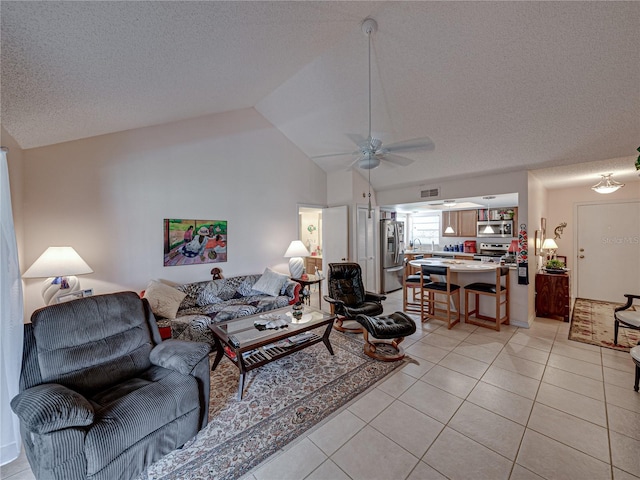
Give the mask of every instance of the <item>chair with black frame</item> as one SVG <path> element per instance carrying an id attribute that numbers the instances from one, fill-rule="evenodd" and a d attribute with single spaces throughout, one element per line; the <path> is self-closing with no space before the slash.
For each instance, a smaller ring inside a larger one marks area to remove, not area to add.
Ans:
<path id="1" fill-rule="evenodd" d="M 329 270 L 327 280 L 329 293 L 323 297 L 331 306 L 331 313 L 337 315 L 336 323 L 334 327 L 338 331 L 350 333 L 362 333 L 363 329 L 361 325 L 357 323 L 354 327 L 343 325 L 345 321 L 356 320 L 357 315 L 375 316 L 380 315 L 383 311 L 382 301 L 386 299 L 386 296 L 366 291 L 363 283 L 361 267 L 358 263 L 332 263 L 328 265 Z"/>
<path id="2" fill-rule="evenodd" d="M 630 308 L 633 306 L 634 300 L 640 300 L 640 295 L 628 294 L 623 294 L 627 299 L 626 304 L 620 307 L 615 308 L 614 313 L 614 345 L 617 345 L 618 339 L 619 328 L 627 328 L 636 330 L 640 330 L 640 311 Z"/>
<path id="3" fill-rule="evenodd" d="M 460 322 L 460 289 L 459 285 L 451 283 L 451 273 L 449 267 L 444 266 L 426 265 L 421 265 L 421 321 L 424 322 L 430 319 L 434 319 L 443 321 L 447 323 L 447 328 L 450 329 L 456 324 Z M 433 275 L 443 277 L 444 281 L 428 281 L 427 277 L 433 279 Z M 451 304 L 451 300 L 454 300 L 455 311 L 452 311 Z M 443 295 L 447 299 L 442 299 Z"/>
<path id="4" fill-rule="evenodd" d="M 469 284 L 464 287 L 465 293 L 465 323 L 483 327 L 493 329 L 499 332 L 501 324 L 509 325 L 509 267 L 503 266 L 495 268 L 495 283 L 481 282 L 476 282 Z M 488 316 L 480 313 L 480 295 L 484 295 L 495 298 L 495 317 Z M 469 298 L 470 294 L 475 296 L 475 304 L 473 309 L 471 309 Z M 501 313 L 504 305 L 504 315 Z M 501 283 L 504 276 L 504 285 Z"/>
<path id="5" fill-rule="evenodd" d="M 421 310 L 421 302 L 419 298 L 419 294 L 421 290 L 421 276 L 419 270 L 409 264 L 409 259 L 405 257 L 404 262 L 405 267 L 403 281 L 403 311 L 408 312 L 419 313 Z M 424 255 L 417 255 L 412 259 L 416 260 L 424 258 Z"/>

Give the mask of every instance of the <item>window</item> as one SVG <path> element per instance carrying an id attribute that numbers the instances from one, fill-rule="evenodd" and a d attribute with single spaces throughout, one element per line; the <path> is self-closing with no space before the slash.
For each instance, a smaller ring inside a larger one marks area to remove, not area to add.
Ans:
<path id="1" fill-rule="evenodd" d="M 431 242 L 439 243 L 440 235 L 440 215 L 435 213 L 434 214 L 421 216 L 412 216 L 412 224 L 410 240 L 415 244 L 417 239 L 419 244 L 425 245 L 433 243 Z"/>

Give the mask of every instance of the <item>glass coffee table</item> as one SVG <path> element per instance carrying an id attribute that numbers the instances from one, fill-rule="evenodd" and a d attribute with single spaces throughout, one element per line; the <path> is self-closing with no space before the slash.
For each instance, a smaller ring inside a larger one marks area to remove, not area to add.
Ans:
<path id="1" fill-rule="evenodd" d="M 214 371 L 224 355 L 229 359 L 240 369 L 240 377 L 238 389 L 238 400 L 242 399 L 246 373 L 249 371 L 320 342 L 324 343 L 330 354 L 334 354 L 329 338 L 336 316 L 305 305 L 300 319 L 294 319 L 291 306 L 262 313 L 213 324 L 210 327 L 213 333 L 216 347 L 216 356 L 212 367 Z M 253 322 L 263 323 L 267 321 L 286 323 L 286 327 L 275 329 L 258 330 Z M 310 331 L 323 326 L 327 326 L 322 336 Z"/>

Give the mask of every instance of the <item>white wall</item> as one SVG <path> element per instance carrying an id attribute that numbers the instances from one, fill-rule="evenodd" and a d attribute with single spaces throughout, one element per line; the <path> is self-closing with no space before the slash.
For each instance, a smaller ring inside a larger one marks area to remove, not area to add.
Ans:
<path id="1" fill-rule="evenodd" d="M 23 241 L 23 223 L 22 219 L 23 205 L 23 151 L 11 136 L 0 125 L 0 145 L 8 148 L 7 159 L 8 168 L 10 183 L 12 210 L 14 219 L 14 227 L 16 234 L 16 239 L 19 250 L 19 259 L 22 263 L 22 253 L 21 248 Z"/>
<path id="2" fill-rule="evenodd" d="M 207 280 L 212 266 L 221 267 L 225 276 L 262 272 L 267 265 L 287 271 L 287 262 L 283 255 L 291 240 L 298 237 L 297 204 L 326 204 L 326 174 L 306 157 L 253 108 L 133 130 L 24 151 L 24 257 L 23 272 L 50 245 L 72 245 L 93 269 L 95 273 L 80 277 L 83 288 L 93 288 L 96 294 L 125 290 L 140 291 L 153 278 L 178 283 Z M 228 220 L 228 263 L 163 267 L 163 218 Z M 25 281 L 26 316 L 42 305 L 40 279 Z"/>

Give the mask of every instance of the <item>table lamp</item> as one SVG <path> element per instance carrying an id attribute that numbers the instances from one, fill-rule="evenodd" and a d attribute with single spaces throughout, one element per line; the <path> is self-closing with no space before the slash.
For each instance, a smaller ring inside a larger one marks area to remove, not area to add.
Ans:
<path id="1" fill-rule="evenodd" d="M 75 275 L 93 273 L 93 271 L 89 266 L 72 247 L 65 246 L 63 247 L 49 247 L 27 270 L 23 275 L 23 278 L 38 278 L 49 277 L 44 281 L 41 292 L 46 305 L 55 304 L 59 296 L 74 292 L 80 290 L 80 285 L 79 281 Z"/>
<path id="2" fill-rule="evenodd" d="M 284 255 L 285 258 L 290 258 L 289 263 L 289 269 L 291 278 L 301 278 L 304 272 L 304 263 L 303 258 L 311 255 L 300 239 L 291 242 Z"/>
<path id="3" fill-rule="evenodd" d="M 550 259 L 555 257 L 555 252 L 558 248 L 558 246 L 554 240 L 555 239 L 548 238 L 544 240 L 541 248 L 544 250 L 548 251 L 550 255 Z"/>

